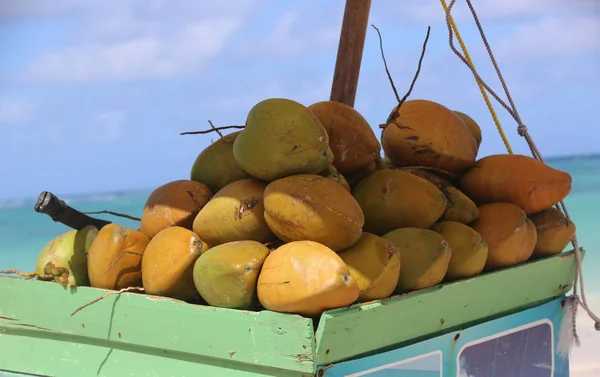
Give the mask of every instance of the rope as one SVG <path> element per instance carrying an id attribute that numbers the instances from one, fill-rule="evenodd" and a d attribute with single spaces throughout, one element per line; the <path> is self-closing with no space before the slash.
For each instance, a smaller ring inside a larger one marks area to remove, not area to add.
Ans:
<path id="1" fill-rule="evenodd" d="M 485 90 L 484 85 L 481 81 L 476 79 L 476 82 L 484 99 L 499 133 L 504 143 L 508 153 L 513 154 L 513 151 L 501 125 L 493 106 Z M 449 28 L 451 26 L 464 54 L 464 60 L 461 56 L 461 58 L 470 68 L 471 66 L 474 73 L 475 69 L 473 63 L 466 47 L 455 23 L 451 15 L 449 19 L 447 16 L 447 22 L 449 22 Z M 440 0 L 443 7 L 447 14 L 450 14 L 447 6 L 445 0 Z"/>
<path id="2" fill-rule="evenodd" d="M 544 163 L 544 161 L 536 145 L 530 135 L 527 128 L 522 121 L 496 61 L 477 15 L 472 5 L 470 0 L 465 0 L 472 14 L 489 56 L 504 90 L 505 94 L 510 106 L 500 99 L 498 95 L 483 81 L 476 71 L 459 34 L 451 14 L 451 10 L 457 0 L 451 0 L 449 5 L 446 6 L 445 0 L 440 0 L 445 11 L 449 35 L 449 43 L 452 50 L 472 72 L 479 86 L 485 88 L 514 119 L 518 126 L 517 130 L 519 135 L 524 137 L 534 158 Z M 576 234 L 571 241 L 573 246 L 576 260 L 576 267 L 574 275 L 572 300 L 586 311 L 590 318 L 595 321 L 595 329 L 600 332 L 600 319 L 589 307 L 586 301 L 581 256 Z M 453 40 L 453 29 L 465 54 L 465 57 L 454 47 Z M 560 201 L 559 205 L 567 220 L 571 221 L 570 215 L 563 201 Z M 573 337 L 578 340 L 575 321 L 573 323 Z M 497 126 L 504 141 L 505 139 L 504 135 L 498 122 Z M 578 284 L 580 287 L 581 295 L 578 294 Z"/>

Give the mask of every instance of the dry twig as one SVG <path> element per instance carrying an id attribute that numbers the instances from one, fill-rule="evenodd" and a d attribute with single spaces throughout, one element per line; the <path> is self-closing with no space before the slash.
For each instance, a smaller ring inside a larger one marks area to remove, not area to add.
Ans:
<path id="1" fill-rule="evenodd" d="M 107 214 L 119 217 L 127 218 L 136 221 L 141 221 L 141 218 L 136 217 L 129 215 L 111 211 L 105 210 L 101 210 L 103 211 L 98 211 L 82 212 L 85 214 Z"/>
<path id="2" fill-rule="evenodd" d="M 101 296 L 86 304 L 76 309 L 70 316 L 72 316 L 81 310 L 111 295 L 115 294 L 119 294 L 128 292 L 137 291 L 143 292 L 145 288 L 139 287 L 128 287 L 122 289 L 118 291 L 111 291 L 107 292 Z"/>

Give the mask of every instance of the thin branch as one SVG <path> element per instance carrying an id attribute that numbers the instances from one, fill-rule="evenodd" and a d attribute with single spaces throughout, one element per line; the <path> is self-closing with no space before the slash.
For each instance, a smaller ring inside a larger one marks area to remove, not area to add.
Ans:
<path id="1" fill-rule="evenodd" d="M 211 129 L 215 130 L 220 137 L 221 138 L 223 138 L 223 135 L 219 129 L 214 126 L 211 120 L 208 120 L 208 122 L 211 127 Z"/>
<path id="2" fill-rule="evenodd" d="M 388 68 L 386 59 L 384 54 L 383 43 L 382 37 L 380 31 L 376 26 L 372 24 L 371 26 L 375 29 L 378 35 L 379 39 L 381 55 L 383 60 L 384 65 L 387 75 L 392 87 L 395 96 L 398 102 L 400 103 L 401 101 L 393 80 L 390 73 Z"/>
<path id="3" fill-rule="evenodd" d="M 231 125 L 233 126 L 229 126 L 215 127 L 208 130 L 183 132 L 179 134 L 181 135 L 185 135 L 202 134 L 207 134 L 213 132 L 217 132 L 228 129 L 243 129 L 247 126 Z"/>
<path id="4" fill-rule="evenodd" d="M 122 289 L 118 291 L 111 291 L 107 292 L 101 296 L 86 304 L 76 309 L 70 316 L 72 316 L 81 310 L 113 294 L 119 294 L 127 292 L 136 291 L 144 292 L 144 288 L 140 287 L 128 287 Z"/>
<path id="5" fill-rule="evenodd" d="M 107 274 L 114 266 L 120 259 L 124 254 L 128 254 L 135 255 L 142 257 L 143 255 L 143 253 L 134 252 L 126 250 L 124 250 L 115 260 L 102 275 L 103 276 Z"/>
<path id="6" fill-rule="evenodd" d="M 85 214 L 109 214 L 115 216 L 126 218 L 136 221 L 141 221 L 141 218 L 136 217 L 129 215 L 111 211 L 105 210 L 101 210 L 103 211 L 98 211 L 82 212 Z"/>

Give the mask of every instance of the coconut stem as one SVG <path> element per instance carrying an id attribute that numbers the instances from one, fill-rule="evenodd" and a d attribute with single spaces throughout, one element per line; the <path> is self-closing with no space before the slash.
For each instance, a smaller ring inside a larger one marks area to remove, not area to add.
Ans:
<path id="1" fill-rule="evenodd" d="M 380 31 L 376 26 L 372 24 L 371 26 L 375 29 L 377 33 L 379 38 L 380 48 L 381 54 L 386 72 L 391 85 L 392 89 L 397 100 L 400 103 L 401 100 L 398 93 L 388 68 L 386 59 L 384 54 L 383 43 L 382 37 Z"/>
<path id="2" fill-rule="evenodd" d="M 141 218 L 136 217 L 129 215 L 116 212 L 107 210 L 103 210 L 101 211 L 82 212 L 85 214 L 107 214 L 119 217 L 126 218 L 136 221 L 141 221 Z"/>
<path id="3" fill-rule="evenodd" d="M 103 276 L 107 274 L 114 266 L 120 259 L 123 255 L 128 254 L 140 256 L 140 257 L 144 255 L 141 253 L 124 250 L 113 262 L 108 268 L 102 275 Z"/>
<path id="4" fill-rule="evenodd" d="M 410 86 L 407 92 L 401 100 L 399 96 L 393 80 L 389 71 L 386 60 L 384 54 L 382 37 L 380 32 L 378 28 L 374 25 L 371 26 L 377 31 L 380 43 L 380 49 L 385 69 L 396 98 L 398 102 L 398 106 L 396 108 L 396 116 L 400 109 L 401 105 L 405 102 L 412 92 L 421 70 L 422 62 L 424 58 L 427 44 L 429 39 L 431 27 L 429 25 L 428 27 L 425 39 L 423 43 L 422 50 L 418 63 L 417 69 Z M 380 129 L 385 129 L 389 123 L 389 120 L 393 118 L 391 115 L 386 124 L 380 124 Z"/>
<path id="5" fill-rule="evenodd" d="M 81 310 L 113 294 L 119 294 L 127 292 L 136 291 L 144 292 L 144 288 L 140 287 L 128 287 L 122 289 L 118 291 L 111 291 L 107 292 L 101 296 L 86 304 L 76 309 L 70 316 L 72 316 Z"/>
<path id="6" fill-rule="evenodd" d="M 417 70 L 414 76 L 410 86 L 409 89 L 405 95 L 399 102 L 398 108 L 398 110 L 403 103 L 404 103 L 411 93 L 417 80 L 421 70 L 422 62 L 424 58 L 428 41 L 430 35 L 430 31 L 431 27 L 429 25 L 428 27 L 425 39 L 423 43 L 422 50 L 419 60 Z"/>
<path id="7" fill-rule="evenodd" d="M 214 127 L 211 123 L 212 128 L 207 130 L 197 131 L 182 132 L 180 135 L 184 135 L 203 134 L 208 134 L 212 132 L 217 132 L 222 137 L 220 131 L 228 129 L 243 129 L 247 126 L 234 125 L 228 126 Z"/>

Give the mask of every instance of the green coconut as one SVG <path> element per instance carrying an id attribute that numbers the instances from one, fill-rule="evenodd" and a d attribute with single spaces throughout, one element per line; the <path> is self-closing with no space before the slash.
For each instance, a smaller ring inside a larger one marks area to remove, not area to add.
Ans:
<path id="1" fill-rule="evenodd" d="M 443 279 L 446 274 L 450 261 L 452 253 L 449 245 L 440 234 L 432 230 L 409 227 L 405 228 L 397 229 L 383 235 L 383 237 L 391 241 L 400 252 L 402 270 L 394 293 L 404 293 L 415 290 L 428 288 L 439 284 Z"/>
<path id="2" fill-rule="evenodd" d="M 329 146 L 329 140 L 325 129 L 313 113 L 305 106 L 295 101 L 282 98 L 272 98 L 261 101 L 252 108 L 248 114 L 245 129 L 240 132 L 233 145 L 233 153 L 238 165 L 251 175 L 262 180 L 271 181 L 291 175 L 304 173 L 317 174 L 326 169 L 333 161 L 333 154 Z"/>
<path id="3" fill-rule="evenodd" d="M 251 240 L 263 243 L 274 239 L 275 237 L 264 219 L 264 208 L 263 197 L 266 183 L 250 178 L 230 183 L 217 192 L 195 217 L 193 224 L 193 231 L 211 247 L 234 241 Z"/>
<path id="4" fill-rule="evenodd" d="M 235 241 L 222 244 L 208 250 L 200 256 L 195 263 L 193 273 L 194 284 L 203 299 L 212 306 L 244 310 L 255 309 L 258 305 L 258 298 L 256 290 L 258 277 L 262 266 L 270 250 L 262 244 L 255 241 Z"/>
<path id="5" fill-rule="evenodd" d="M 40 252 L 37 259 L 35 272 L 40 279 L 54 281 L 66 286 L 89 286 L 89 282 L 87 266 L 87 255 L 90 248 L 98 233 L 98 229 L 91 224 L 79 230 L 71 230 L 59 235 L 50 241 Z"/>
<path id="6" fill-rule="evenodd" d="M 224 136 L 207 147 L 199 154 L 194 163 L 191 170 L 190 179 L 194 181 L 200 182 L 208 186 L 212 192 L 216 192 L 231 182 L 251 177 L 237 163 L 233 154 L 233 143 L 241 131 L 238 131 Z"/>

